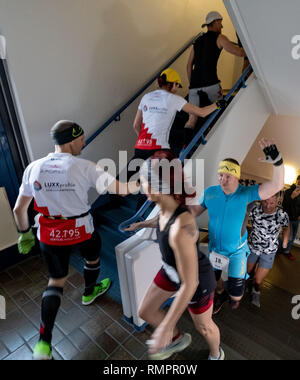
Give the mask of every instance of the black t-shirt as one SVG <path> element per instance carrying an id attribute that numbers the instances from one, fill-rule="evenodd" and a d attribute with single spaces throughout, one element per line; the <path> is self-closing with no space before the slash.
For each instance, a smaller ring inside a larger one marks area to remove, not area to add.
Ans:
<path id="1" fill-rule="evenodd" d="M 196 88 L 207 87 L 216 84 L 220 82 L 217 75 L 217 63 L 222 49 L 219 49 L 217 45 L 217 39 L 220 33 L 216 32 L 209 31 L 197 39 L 194 44 L 194 67 L 192 71 L 190 87 L 191 89 Z"/>
<path id="2" fill-rule="evenodd" d="M 185 212 L 189 212 L 185 207 L 179 206 L 175 211 L 171 218 L 170 218 L 163 231 L 160 231 L 159 220 L 157 226 L 157 237 L 162 256 L 163 263 L 163 267 L 168 276 L 173 283 L 176 288 L 179 288 L 180 284 L 180 279 L 177 271 L 177 267 L 174 253 L 172 249 L 169 244 L 169 233 L 171 225 L 175 222 L 176 218 L 181 214 Z M 196 294 L 208 294 L 214 291 L 216 287 L 216 282 L 214 272 L 209 260 L 204 253 L 201 252 L 197 244 L 198 261 L 199 285 L 197 289 Z"/>

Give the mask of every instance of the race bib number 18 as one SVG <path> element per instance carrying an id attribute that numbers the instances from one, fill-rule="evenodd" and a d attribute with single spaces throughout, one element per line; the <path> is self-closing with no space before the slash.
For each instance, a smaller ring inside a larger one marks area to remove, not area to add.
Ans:
<path id="1" fill-rule="evenodd" d="M 229 258 L 225 256 L 219 254 L 215 252 L 211 252 L 209 257 L 212 265 L 216 270 L 220 270 L 228 272 L 229 262 Z"/>

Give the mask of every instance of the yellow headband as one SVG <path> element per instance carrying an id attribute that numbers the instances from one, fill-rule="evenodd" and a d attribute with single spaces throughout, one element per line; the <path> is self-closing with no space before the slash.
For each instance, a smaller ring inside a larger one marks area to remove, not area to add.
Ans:
<path id="1" fill-rule="evenodd" d="M 224 173 L 232 175 L 239 179 L 240 179 L 241 174 L 241 170 L 240 166 L 231 162 L 227 161 L 221 161 L 219 165 L 218 172 L 219 173 Z"/>

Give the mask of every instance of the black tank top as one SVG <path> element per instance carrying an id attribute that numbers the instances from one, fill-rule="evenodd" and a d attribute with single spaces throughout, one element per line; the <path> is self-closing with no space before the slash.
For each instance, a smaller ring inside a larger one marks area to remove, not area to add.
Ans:
<path id="1" fill-rule="evenodd" d="M 206 87 L 216 84 L 220 82 L 217 75 L 217 63 L 222 49 L 219 49 L 217 45 L 217 39 L 220 33 L 216 32 L 209 31 L 197 39 L 194 44 L 194 67 L 192 71 L 190 87 L 191 89 L 195 88 Z"/>
<path id="2" fill-rule="evenodd" d="M 169 276 L 172 281 L 178 285 L 180 281 L 177 271 L 175 256 L 173 249 L 169 246 L 169 236 L 170 228 L 175 221 L 178 216 L 185 212 L 189 212 L 187 208 L 179 206 L 171 217 L 162 231 L 160 231 L 159 218 L 157 226 L 157 237 L 161 253 L 162 254 L 163 266 L 166 272 Z M 200 251 L 198 244 L 197 245 L 198 260 L 199 270 L 199 285 L 197 293 L 210 293 L 215 290 L 216 285 L 215 276 L 211 265 L 208 259 L 204 253 Z M 175 280 L 177 276 L 177 281 Z"/>

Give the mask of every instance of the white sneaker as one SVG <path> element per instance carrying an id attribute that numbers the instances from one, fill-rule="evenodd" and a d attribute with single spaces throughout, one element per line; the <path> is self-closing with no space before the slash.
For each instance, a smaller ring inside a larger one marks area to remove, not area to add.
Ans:
<path id="1" fill-rule="evenodd" d="M 168 358 L 174 354 L 174 353 L 182 351 L 190 345 L 192 341 L 191 335 L 187 333 L 185 333 L 180 335 L 177 339 L 160 351 L 156 353 L 152 354 L 149 354 L 149 359 L 154 360 L 163 360 Z"/>
<path id="2" fill-rule="evenodd" d="M 218 358 L 213 358 L 210 354 L 208 360 L 225 360 L 225 354 L 222 348 L 220 346 L 219 350 L 219 354 Z"/>

